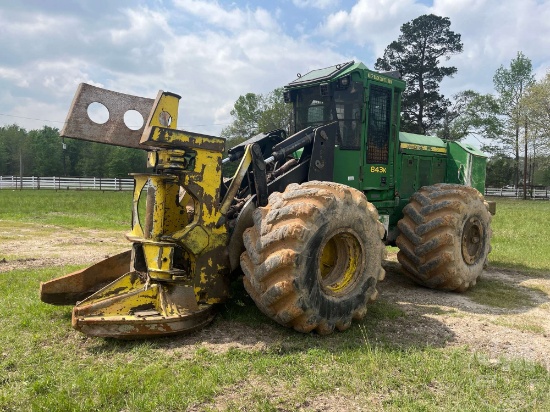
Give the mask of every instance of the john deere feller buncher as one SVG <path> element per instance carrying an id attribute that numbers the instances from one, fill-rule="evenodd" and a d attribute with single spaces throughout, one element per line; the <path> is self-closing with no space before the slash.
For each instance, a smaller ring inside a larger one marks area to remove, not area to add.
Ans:
<path id="1" fill-rule="evenodd" d="M 368 302 L 377 298 L 377 282 L 383 279 L 384 243 L 399 246 L 398 259 L 407 275 L 423 286 L 461 292 L 475 284 L 490 251 L 491 217 L 483 198 L 486 157 L 469 145 L 399 131 L 400 97 L 406 84 L 392 73 L 375 73 L 360 63 L 349 62 L 306 73 L 285 86 L 285 100 L 293 105 L 293 133 L 289 137 L 283 129 L 258 135 L 228 150 L 228 156 L 222 160 L 225 142 L 220 138 L 177 129 L 179 95 L 160 91 L 155 100 L 131 96 L 81 84 L 75 95 L 62 136 L 147 150 L 151 174 L 135 174 L 131 230 L 126 236 L 132 244 L 131 250 L 80 271 L 41 284 L 41 300 L 54 304 L 74 304 L 72 325 L 87 335 L 120 338 L 134 338 L 182 333 L 202 327 L 213 319 L 215 305 L 229 298 L 229 284 L 240 266 L 245 288 L 262 312 L 278 323 L 303 332 L 315 331 L 323 335 L 350 327 L 352 320 L 365 317 Z M 97 101 L 109 110 L 109 119 L 103 124 L 94 123 L 88 116 L 88 106 Z M 140 130 L 130 130 L 122 120 L 127 110 L 135 110 L 147 119 Z M 229 161 L 240 163 L 232 179 L 222 179 L 222 164 Z"/>

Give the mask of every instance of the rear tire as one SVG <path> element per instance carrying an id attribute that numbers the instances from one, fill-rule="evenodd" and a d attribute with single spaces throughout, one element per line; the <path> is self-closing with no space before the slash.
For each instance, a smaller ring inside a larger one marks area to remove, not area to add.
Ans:
<path id="1" fill-rule="evenodd" d="M 331 334 L 334 329 L 343 330 L 349 328 L 353 319 L 361 319 L 365 316 L 367 303 L 377 297 L 376 282 L 383 279 L 385 273 L 382 267 L 384 226 L 378 221 L 378 214 L 374 206 L 368 202 L 362 192 L 337 183 L 312 181 L 301 184 L 290 184 L 283 193 L 276 192 L 270 195 L 268 205 L 255 210 L 253 214 L 254 226 L 244 232 L 245 251 L 241 256 L 241 264 L 244 274 L 244 286 L 261 311 L 279 324 L 307 333 L 314 330 L 321 334 Z"/>
<path id="2" fill-rule="evenodd" d="M 436 184 L 436 185 L 423 187 L 411 196 L 410 202 L 403 210 L 404 217 L 398 223 L 400 234 L 396 241 L 399 251 L 397 257 L 407 275 L 416 282 L 429 288 L 462 292 L 475 285 L 478 277 L 482 272 L 491 248 L 490 243 L 492 232 L 490 227 L 491 217 L 482 195 L 475 188 L 451 184 Z"/>

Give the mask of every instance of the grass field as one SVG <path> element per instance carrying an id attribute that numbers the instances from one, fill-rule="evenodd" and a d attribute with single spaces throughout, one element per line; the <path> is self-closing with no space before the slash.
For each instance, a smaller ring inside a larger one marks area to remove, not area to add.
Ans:
<path id="1" fill-rule="evenodd" d="M 0 219 L 21 222 L 30 222 L 71 227 L 126 230 L 130 227 L 132 192 L 61 191 L 40 190 L 0 190 Z"/>
<path id="2" fill-rule="evenodd" d="M 225 305 L 212 325 L 191 336 L 130 342 L 85 337 L 70 328 L 71 308 L 45 305 L 37 297 L 39 282 L 70 271 L 76 267 L 48 267 L 36 269 L 21 269 L 0 273 L 0 411 L 46 410 L 107 411 L 248 410 L 252 411 L 379 410 L 457 410 L 490 411 L 511 410 L 550 411 L 550 373 L 539 363 L 503 357 L 496 359 L 466 346 L 413 342 L 391 330 L 393 323 L 413 320 L 403 307 L 382 298 L 372 305 L 366 319 L 345 332 L 326 337 L 299 334 L 275 325 L 261 314 L 237 284 L 234 299 Z M 15 224 L 29 222 L 71 228 L 128 229 L 131 193 L 117 193 L 27 191 L 0 191 L 0 220 Z M 510 270 L 524 271 L 542 278 L 550 278 L 550 225 L 546 220 L 550 213 L 550 202 L 526 202 L 497 199 L 497 214 L 493 220 L 494 239 L 491 265 Z M 9 241 L 0 237 L 0 261 L 2 257 L 2 242 Z"/>
<path id="3" fill-rule="evenodd" d="M 493 229 L 492 250 L 490 257 L 491 264 L 497 266 L 532 271 L 540 271 L 548 273 L 550 269 L 550 201 L 526 201 L 511 199 L 493 198 L 497 203 L 497 213 L 493 218 L 492 225 Z"/>

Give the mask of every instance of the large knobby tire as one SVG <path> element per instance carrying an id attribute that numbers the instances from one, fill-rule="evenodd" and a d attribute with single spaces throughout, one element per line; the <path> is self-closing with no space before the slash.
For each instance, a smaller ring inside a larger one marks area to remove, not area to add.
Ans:
<path id="1" fill-rule="evenodd" d="M 396 241 L 399 251 L 397 257 L 404 270 L 405 274 L 419 284 L 436 289 L 462 292 L 475 285 L 478 277 L 482 272 L 491 248 L 490 241 L 492 232 L 490 227 L 491 217 L 482 195 L 475 188 L 451 184 L 436 184 L 437 185 L 423 187 L 411 196 L 410 202 L 403 210 L 404 217 L 397 223 L 400 233 Z"/>
<path id="2" fill-rule="evenodd" d="M 306 333 L 314 330 L 320 334 L 330 334 L 335 329 L 344 330 L 350 327 L 352 319 L 361 320 L 367 312 L 367 303 L 377 297 L 376 285 L 385 275 L 382 265 L 384 246 L 381 240 L 384 234 L 384 227 L 378 220 L 377 210 L 360 191 L 337 183 L 311 181 L 301 184 L 290 184 L 283 193 L 276 192 L 270 195 L 268 205 L 257 209 L 253 214 L 254 225 L 244 232 L 245 251 L 241 256 L 241 266 L 244 273 L 244 286 L 261 311 L 279 324 Z"/>

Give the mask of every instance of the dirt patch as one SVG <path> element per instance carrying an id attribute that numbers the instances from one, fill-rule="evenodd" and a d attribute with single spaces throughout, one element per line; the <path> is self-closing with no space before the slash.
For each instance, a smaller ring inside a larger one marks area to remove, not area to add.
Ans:
<path id="1" fill-rule="evenodd" d="M 381 298 L 396 305 L 404 311 L 406 316 L 391 321 L 384 333 L 395 336 L 392 342 L 403 345 L 420 344 L 426 344 L 434 346 L 467 346 L 473 351 L 479 351 L 486 354 L 490 361 L 496 361 L 500 357 L 519 358 L 540 362 L 550 371 L 550 295 L 544 292 L 550 285 L 550 276 L 533 278 L 520 272 L 502 271 L 495 268 L 489 268 L 483 273 L 478 286 L 485 282 L 498 282 L 519 289 L 522 296 L 526 296 L 525 303 L 512 308 L 486 305 L 474 301 L 470 295 L 476 290 L 462 294 L 449 293 L 427 289 L 418 286 L 404 276 L 397 262 L 391 260 L 386 262 L 387 278 L 380 285 Z M 528 287 L 533 284 L 537 287 Z"/>
<path id="2" fill-rule="evenodd" d="M 286 400 L 288 393 L 292 391 L 293 387 L 280 387 L 258 376 L 250 377 L 226 389 L 215 397 L 206 410 L 204 404 L 193 405 L 187 411 L 196 412 L 207 410 L 217 411 L 236 410 L 253 411 L 245 408 L 241 405 L 253 404 L 263 398 L 268 399 L 276 411 L 321 412 L 338 410 L 343 411 L 368 411 L 381 409 L 381 401 L 372 397 L 368 398 L 365 393 L 360 395 L 339 394 L 339 388 L 335 387 L 331 393 L 324 393 L 314 396 L 302 401 L 289 404 Z M 269 396 L 265 396 L 265 392 L 269 392 Z M 338 405 L 337 410 L 334 405 Z"/>
<path id="3" fill-rule="evenodd" d="M 0 273 L 18 269 L 31 269 L 52 266 L 75 265 L 82 265 L 99 261 L 130 248 L 130 243 L 125 240 L 123 233 L 111 231 L 84 229 L 69 229 L 51 225 L 26 224 L 18 223 L 15 227 L 6 221 L 0 221 Z"/>

